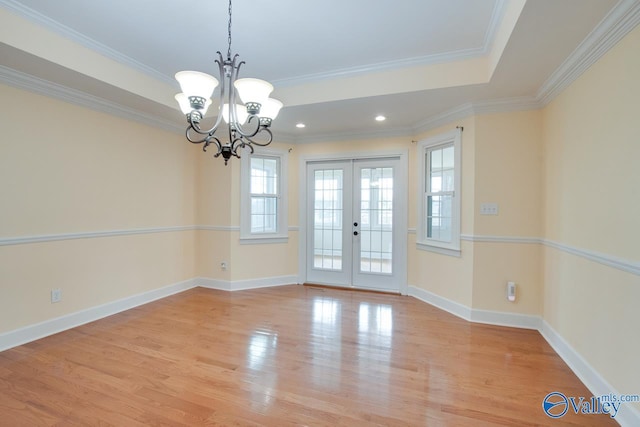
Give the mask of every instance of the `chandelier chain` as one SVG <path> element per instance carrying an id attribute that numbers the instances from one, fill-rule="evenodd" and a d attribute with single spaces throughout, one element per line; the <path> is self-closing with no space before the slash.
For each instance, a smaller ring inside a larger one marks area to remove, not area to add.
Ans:
<path id="1" fill-rule="evenodd" d="M 232 16 L 232 2 L 233 1 L 229 0 L 228 15 L 229 15 L 228 26 L 228 45 L 227 58 L 231 58 L 231 43 L 232 41 L 231 36 Z"/>

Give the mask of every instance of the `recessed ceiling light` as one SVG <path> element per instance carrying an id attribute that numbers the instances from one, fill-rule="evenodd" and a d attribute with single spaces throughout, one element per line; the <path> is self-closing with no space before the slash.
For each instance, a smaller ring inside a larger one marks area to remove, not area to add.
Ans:
<path id="1" fill-rule="evenodd" d="M 379 115 L 375 117 L 375 120 L 381 122 L 381 121 L 385 121 L 386 119 L 387 118 L 383 115 Z"/>
<path id="2" fill-rule="evenodd" d="M 299 123 L 295 125 L 297 126 L 295 127 L 300 128 L 304 128 L 307 126 L 303 123 Z"/>

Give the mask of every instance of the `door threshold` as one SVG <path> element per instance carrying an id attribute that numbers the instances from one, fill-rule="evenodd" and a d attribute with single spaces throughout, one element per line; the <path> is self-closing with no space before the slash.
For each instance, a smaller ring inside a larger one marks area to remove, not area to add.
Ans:
<path id="1" fill-rule="evenodd" d="M 328 289 L 337 290 L 346 290 L 351 291 L 373 293 L 391 295 L 403 295 L 399 292 L 371 289 L 352 287 L 336 285 L 332 285 L 309 283 L 306 282 L 302 284 L 304 286 L 312 288 Z"/>

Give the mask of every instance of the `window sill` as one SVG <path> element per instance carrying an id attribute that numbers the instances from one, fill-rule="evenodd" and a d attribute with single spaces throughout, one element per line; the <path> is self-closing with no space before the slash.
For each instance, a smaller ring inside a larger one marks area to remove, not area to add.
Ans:
<path id="1" fill-rule="evenodd" d="M 254 236 L 250 237 L 240 237 L 240 244 L 245 244 L 249 245 L 258 244 L 275 244 L 288 243 L 288 236 L 276 236 L 270 235 L 272 236 L 264 236 L 258 237 Z"/>
<path id="2" fill-rule="evenodd" d="M 432 244 L 424 243 L 417 242 L 416 245 L 417 249 L 436 253 L 444 255 L 456 257 L 461 258 L 461 249 L 455 249 L 437 246 Z"/>

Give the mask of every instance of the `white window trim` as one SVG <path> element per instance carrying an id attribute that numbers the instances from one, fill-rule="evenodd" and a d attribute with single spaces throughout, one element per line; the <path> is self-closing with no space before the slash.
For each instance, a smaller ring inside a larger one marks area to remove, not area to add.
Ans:
<path id="1" fill-rule="evenodd" d="M 462 130 L 458 127 L 457 129 L 423 140 L 418 143 L 418 167 L 420 183 L 418 190 L 418 211 L 416 233 L 416 247 L 421 250 L 430 251 L 451 256 L 461 256 L 460 230 L 461 204 L 461 171 L 462 167 L 461 158 L 461 136 Z M 454 149 L 454 187 L 452 229 L 452 239 L 450 243 L 440 241 L 426 237 L 425 217 L 426 213 L 425 205 L 426 179 L 427 168 L 426 157 L 426 151 L 432 147 L 453 143 Z"/>
<path id="2" fill-rule="evenodd" d="M 255 149 L 253 155 L 247 151 L 241 157 L 241 187 L 240 200 L 240 244 L 249 244 L 288 243 L 288 237 L 288 151 L 277 149 Z M 278 158 L 280 166 L 278 184 L 279 191 L 278 200 L 278 211 L 277 232 L 273 233 L 251 233 L 250 185 L 250 160 L 252 156 Z"/>

